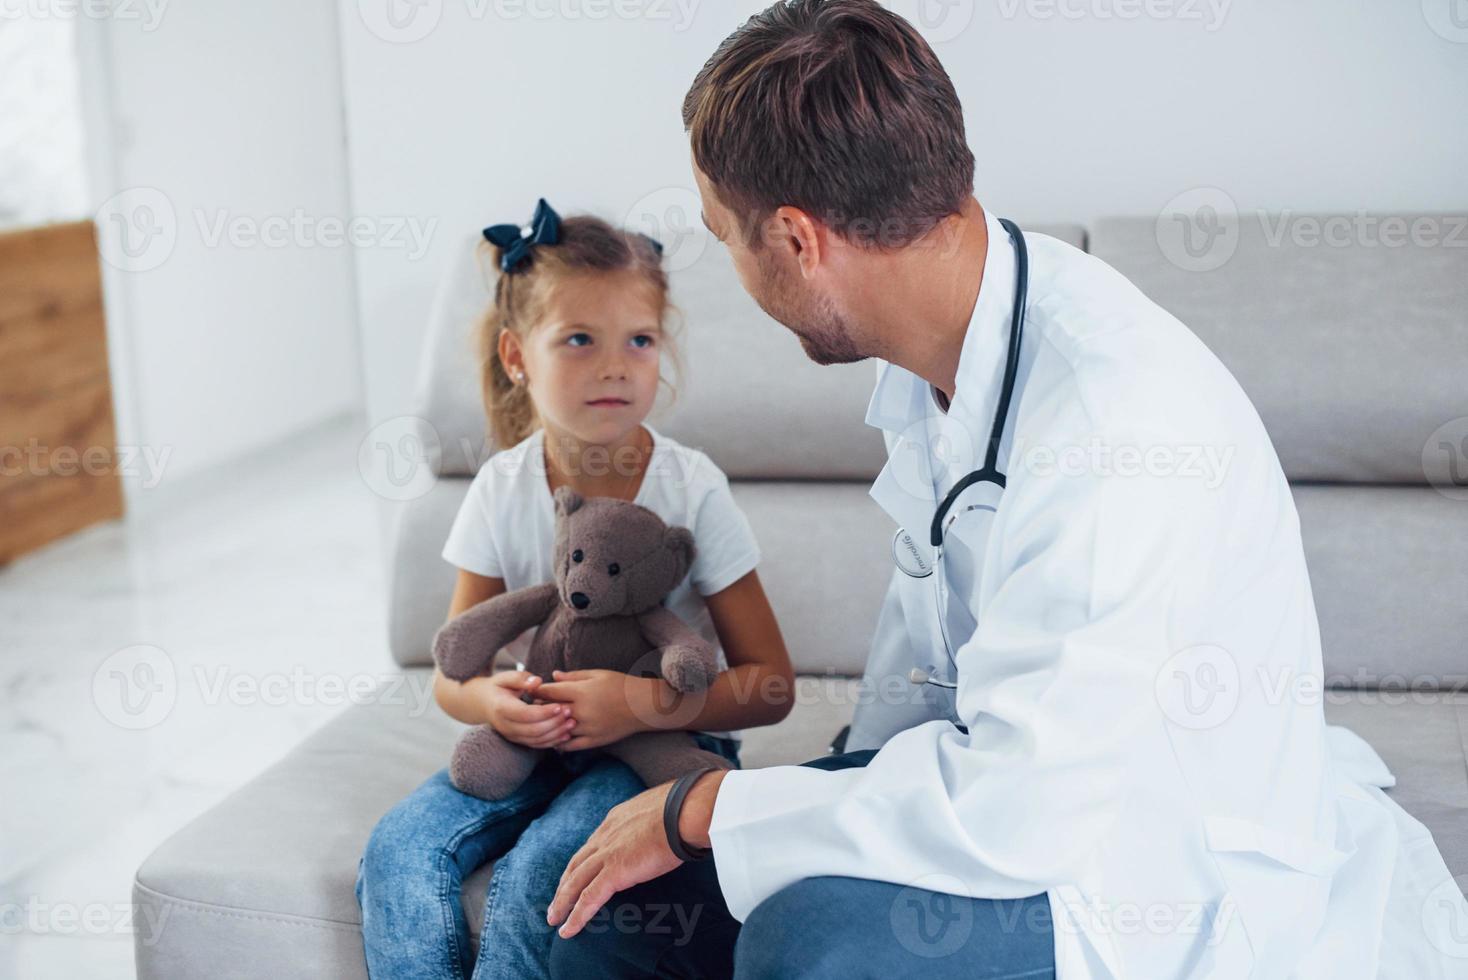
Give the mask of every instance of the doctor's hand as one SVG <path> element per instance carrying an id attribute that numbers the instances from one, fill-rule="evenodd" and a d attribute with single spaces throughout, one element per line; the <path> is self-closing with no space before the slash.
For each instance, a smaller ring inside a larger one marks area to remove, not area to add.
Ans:
<path id="1" fill-rule="evenodd" d="M 570 739 L 554 746 L 561 751 L 576 751 L 603 746 L 649 728 L 644 719 L 656 717 L 655 702 L 664 683 L 660 678 L 635 677 L 621 672 L 601 669 L 553 671 L 553 682 L 543 685 L 535 692 L 537 697 L 563 706 L 574 720 Z"/>
<path id="2" fill-rule="evenodd" d="M 618 892 L 660 876 L 676 868 L 681 863 L 669 847 L 662 820 L 663 807 L 672 786 L 671 781 L 645 791 L 613 808 L 590 838 L 571 859 L 561 877 L 557 891 L 549 907 L 546 921 L 553 926 L 565 922 L 558 932 L 562 938 L 572 938 Z M 702 847 L 709 846 L 708 830 L 718 789 L 728 770 L 710 771 L 699 779 L 685 797 L 679 820 L 679 833 L 686 844 Z"/>

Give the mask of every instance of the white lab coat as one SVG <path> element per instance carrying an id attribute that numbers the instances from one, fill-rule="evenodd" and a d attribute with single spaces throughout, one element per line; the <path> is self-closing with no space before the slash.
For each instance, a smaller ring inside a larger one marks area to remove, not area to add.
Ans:
<path id="1" fill-rule="evenodd" d="M 1031 233 L 1027 318 L 1018 382 L 998 460 L 1008 482 L 992 521 L 957 522 L 947 540 L 954 600 L 947 618 L 959 676 L 957 696 L 896 681 L 918 663 L 950 671 L 938 632 L 934 581 L 894 573 L 878 628 L 848 749 L 882 746 L 867 767 L 831 772 L 792 766 L 729 773 L 717 798 L 710 833 L 719 879 L 730 910 L 741 922 L 760 901 L 801 878 L 830 875 L 873 879 L 977 897 L 1049 897 L 1059 980 L 1090 978 L 1439 978 L 1468 976 L 1468 907 L 1425 828 L 1381 792 L 1395 781 L 1377 754 L 1354 733 L 1323 721 L 1319 631 L 1291 492 L 1258 415 L 1230 374 L 1193 334 L 1102 261 L 1050 237 Z M 1000 386 L 1012 307 L 1015 258 L 1007 234 L 992 215 L 980 293 L 962 348 L 954 403 L 943 414 L 926 383 L 900 367 L 882 363 L 866 422 L 884 430 L 891 457 L 870 492 L 896 523 L 924 539 L 940 493 L 982 462 Z"/>

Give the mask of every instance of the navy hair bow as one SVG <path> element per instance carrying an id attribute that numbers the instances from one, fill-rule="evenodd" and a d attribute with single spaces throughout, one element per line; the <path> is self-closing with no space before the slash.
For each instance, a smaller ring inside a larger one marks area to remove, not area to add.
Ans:
<path id="1" fill-rule="evenodd" d="M 560 217 L 543 198 L 539 198 L 530 225 L 523 227 L 512 224 L 499 224 L 486 227 L 482 232 L 484 238 L 502 250 L 500 265 L 502 271 L 509 272 L 528 259 L 533 246 L 543 244 L 556 244 L 560 237 Z M 648 242 L 660 258 L 665 248 L 661 242 L 649 235 L 638 232 L 639 236 Z"/>
<path id="2" fill-rule="evenodd" d="M 539 198 L 530 224 L 524 228 L 514 224 L 498 224 L 484 228 L 482 233 L 486 240 L 502 249 L 500 265 L 502 271 L 509 272 L 529 258 L 531 246 L 558 243 L 560 235 L 560 217 L 543 198 Z"/>
<path id="3" fill-rule="evenodd" d="M 651 236 L 644 233 L 637 233 L 650 244 L 660 257 L 663 253 L 664 248 L 661 242 Z"/>

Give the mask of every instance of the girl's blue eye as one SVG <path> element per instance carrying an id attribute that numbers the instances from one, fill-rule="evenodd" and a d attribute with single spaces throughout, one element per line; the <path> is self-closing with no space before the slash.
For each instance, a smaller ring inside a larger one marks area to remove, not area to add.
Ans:
<path id="1" fill-rule="evenodd" d="M 571 335 L 566 342 L 572 346 L 584 346 L 583 342 L 590 343 L 591 339 L 589 334 L 582 332 Z"/>
<path id="2" fill-rule="evenodd" d="M 634 346 L 645 348 L 653 345 L 654 339 L 649 335 L 644 334 L 633 337 L 633 341 Z"/>

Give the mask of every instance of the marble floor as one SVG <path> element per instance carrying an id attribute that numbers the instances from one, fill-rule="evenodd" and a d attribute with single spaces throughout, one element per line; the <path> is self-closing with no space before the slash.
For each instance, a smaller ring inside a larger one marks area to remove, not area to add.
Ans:
<path id="1" fill-rule="evenodd" d="M 381 502 L 357 475 L 357 451 L 364 426 L 343 419 L 218 470 L 161 483 L 124 520 L 91 527 L 0 569 L 0 979 L 105 978 L 133 976 L 130 887 L 133 871 L 158 843 L 273 762 L 347 704 L 319 679 L 386 675 L 392 668 L 386 645 Z"/>

